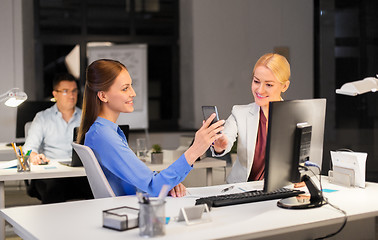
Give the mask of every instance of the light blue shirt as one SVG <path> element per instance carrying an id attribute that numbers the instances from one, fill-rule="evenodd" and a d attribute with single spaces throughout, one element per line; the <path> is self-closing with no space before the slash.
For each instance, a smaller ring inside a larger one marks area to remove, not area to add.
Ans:
<path id="1" fill-rule="evenodd" d="M 81 110 L 76 107 L 73 115 L 68 123 L 63 119 L 61 112 L 58 109 L 56 104 L 51 107 L 43 111 L 37 113 L 29 129 L 23 150 L 25 151 L 31 150 L 38 153 L 43 153 L 48 159 L 54 159 L 71 158 L 72 154 L 72 148 L 71 144 L 73 140 L 73 128 L 80 126 L 81 116 Z"/>
<path id="2" fill-rule="evenodd" d="M 110 185 L 117 196 L 127 195 L 131 195 L 135 194 L 137 190 L 148 193 L 152 196 L 158 196 L 162 186 L 167 183 L 172 188 L 183 181 L 192 168 L 187 162 L 184 154 L 167 168 L 163 170 L 159 173 L 151 171 L 134 153 L 129 147 L 126 138 L 124 134 L 117 124 L 103 118 L 98 117 L 85 136 L 85 145 L 92 149 Z"/>

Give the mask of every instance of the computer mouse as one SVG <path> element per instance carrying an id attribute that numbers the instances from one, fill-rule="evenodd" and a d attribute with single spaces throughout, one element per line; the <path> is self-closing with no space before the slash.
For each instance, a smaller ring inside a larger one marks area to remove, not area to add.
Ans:
<path id="1" fill-rule="evenodd" d="M 37 164 L 40 165 L 46 165 L 50 162 L 41 160 L 41 163 Z"/>

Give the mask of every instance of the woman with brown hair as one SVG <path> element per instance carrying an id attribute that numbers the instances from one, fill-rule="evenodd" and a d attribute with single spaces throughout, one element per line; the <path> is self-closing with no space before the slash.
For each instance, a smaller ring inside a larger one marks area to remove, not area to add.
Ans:
<path id="1" fill-rule="evenodd" d="M 195 160 L 204 153 L 215 140 L 222 136 L 219 132 L 223 130 L 224 121 L 222 120 L 210 126 L 211 121 L 214 119 L 215 115 L 213 115 L 203 123 L 203 125 L 196 133 L 193 145 L 178 159 L 167 168 L 158 173 L 151 171 L 143 162 L 138 159 L 134 153 L 129 147 L 125 136 L 116 123 L 121 112 L 129 113 L 134 111 L 133 100 L 136 95 L 132 85 L 132 80 L 126 67 L 118 61 L 103 59 L 90 63 L 87 69 L 87 76 L 84 94 L 82 118 L 78 136 L 78 142 L 90 147 L 96 156 L 98 161 L 114 192 L 117 196 L 134 194 L 138 191 L 146 192 L 153 196 L 158 196 L 162 186 L 166 184 L 171 186 L 170 195 L 174 197 L 184 196 L 186 192 L 185 187 L 181 183 L 190 171 Z"/>

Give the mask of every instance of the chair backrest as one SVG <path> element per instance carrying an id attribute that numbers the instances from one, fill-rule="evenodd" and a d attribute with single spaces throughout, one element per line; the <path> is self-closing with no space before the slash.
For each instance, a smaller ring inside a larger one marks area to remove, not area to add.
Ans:
<path id="1" fill-rule="evenodd" d="M 89 147 L 76 143 L 72 143 L 73 148 L 79 156 L 84 166 L 89 183 L 93 194 L 96 199 L 98 198 L 115 197 L 115 195 L 98 162 L 96 157 L 93 152 Z"/>
<path id="2" fill-rule="evenodd" d="M 28 131 L 32 123 L 32 121 L 28 121 L 30 122 L 26 122 L 24 128 L 25 135 L 25 139 L 26 139 L 28 135 Z"/>
<path id="3" fill-rule="evenodd" d="M 32 121 L 37 113 L 50 107 L 56 103 L 49 101 L 25 101 L 24 103 L 17 107 L 16 129 L 16 138 L 25 138 L 25 124 L 28 122 Z"/>

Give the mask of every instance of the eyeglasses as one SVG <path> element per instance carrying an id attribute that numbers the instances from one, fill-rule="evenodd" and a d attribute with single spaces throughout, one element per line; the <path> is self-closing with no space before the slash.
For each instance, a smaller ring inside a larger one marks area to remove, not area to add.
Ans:
<path id="1" fill-rule="evenodd" d="M 61 90 L 54 90 L 57 92 L 62 93 L 62 95 L 66 95 L 71 94 L 77 95 L 78 93 L 78 89 L 71 90 L 65 89 Z"/>

